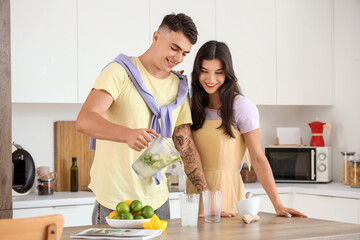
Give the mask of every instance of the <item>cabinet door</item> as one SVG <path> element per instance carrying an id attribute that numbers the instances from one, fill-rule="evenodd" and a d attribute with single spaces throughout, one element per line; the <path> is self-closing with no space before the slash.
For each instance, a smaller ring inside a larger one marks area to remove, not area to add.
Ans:
<path id="1" fill-rule="evenodd" d="M 318 196 L 302 194 L 294 194 L 293 200 L 293 205 L 298 211 L 302 212 L 307 215 L 311 218 L 317 218 L 319 219 L 335 221 L 351 223 L 359 223 L 359 210 L 360 204 L 358 199 L 340 198 L 336 197 Z"/>
<path id="2" fill-rule="evenodd" d="M 18 209 L 13 209 L 13 219 L 23 218 L 27 218 L 55 214 L 60 214 L 64 216 L 64 227 L 91 225 L 92 223 L 92 217 L 93 205 L 75 205 L 73 206 L 47 207 L 43 208 Z"/>
<path id="3" fill-rule="evenodd" d="M 77 41 L 76 1 L 70 0 L 54 1 L 56 0 L 11 0 L 11 44 L 12 102 L 53 103 L 73 103 L 77 102 Z"/>
<path id="4" fill-rule="evenodd" d="M 158 28 L 161 23 L 164 16 L 173 12 L 177 14 L 178 13 L 184 13 L 192 18 L 197 28 L 199 34 L 197 43 L 192 47 L 190 53 L 187 55 L 182 63 L 175 67 L 175 70 L 185 70 L 184 74 L 188 76 L 189 84 L 191 80 L 191 74 L 195 57 L 198 50 L 205 42 L 215 39 L 215 0 L 184 0 L 180 2 L 176 3 L 174 1 L 162 0 L 150 0 L 150 38 L 152 38 L 153 34 Z"/>
<path id="5" fill-rule="evenodd" d="M 332 96 L 332 10 L 332 0 L 277 0 L 276 4 L 277 20 L 277 95 L 277 104 L 296 105 L 331 105 L 333 101 Z"/>
<path id="6" fill-rule="evenodd" d="M 276 104 L 276 61 L 275 12 L 275 0 L 257 0 L 253 1 L 243 0 L 223 0 L 216 5 L 216 39 L 225 42 L 229 46 L 232 56 L 235 73 L 244 95 L 249 98 L 257 104 Z"/>
<path id="7" fill-rule="evenodd" d="M 170 209 L 170 219 L 179 218 L 181 217 L 180 210 L 180 200 L 178 199 L 171 199 L 170 201 L 169 199 Z"/>
<path id="8" fill-rule="evenodd" d="M 273 206 L 267 194 L 261 194 L 259 195 L 254 195 L 254 197 L 259 197 L 260 199 L 260 203 L 259 212 L 275 213 L 274 207 Z M 291 195 L 293 195 L 290 193 L 283 193 L 278 195 L 283 205 L 287 207 L 292 207 L 291 199 L 292 199 Z"/>
<path id="9" fill-rule="evenodd" d="M 94 83 L 102 69 L 117 56 L 121 53 L 127 54 L 129 56 L 140 56 L 149 46 L 149 0 L 135 0 L 129 1 L 107 0 L 78 0 L 78 55 L 79 61 L 78 65 L 79 93 L 79 102 L 83 103 L 88 95 Z"/>

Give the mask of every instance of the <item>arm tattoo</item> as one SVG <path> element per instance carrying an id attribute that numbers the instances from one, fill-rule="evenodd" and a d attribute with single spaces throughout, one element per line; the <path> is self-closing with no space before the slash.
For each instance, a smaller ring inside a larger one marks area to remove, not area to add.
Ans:
<path id="1" fill-rule="evenodd" d="M 183 124 L 175 128 L 173 138 L 175 146 L 179 152 L 181 157 L 184 164 L 184 169 L 189 179 L 200 194 L 202 190 L 207 189 L 207 184 L 203 172 L 200 157 L 195 145 L 191 134 L 191 130 L 189 124 Z"/>

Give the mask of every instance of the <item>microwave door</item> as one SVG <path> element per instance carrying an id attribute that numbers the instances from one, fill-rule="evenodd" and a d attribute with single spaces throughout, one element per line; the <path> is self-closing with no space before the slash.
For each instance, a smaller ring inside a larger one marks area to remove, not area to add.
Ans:
<path id="1" fill-rule="evenodd" d="M 273 172 L 274 177 L 276 182 L 312 182 L 316 181 L 315 166 L 315 150 L 307 148 L 267 148 L 266 151 L 266 155 L 268 159 Z"/>

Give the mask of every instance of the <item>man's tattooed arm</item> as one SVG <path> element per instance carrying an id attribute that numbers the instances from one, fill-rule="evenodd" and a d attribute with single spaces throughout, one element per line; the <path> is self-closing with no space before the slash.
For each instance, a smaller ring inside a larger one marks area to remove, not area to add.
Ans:
<path id="1" fill-rule="evenodd" d="M 179 152 L 184 164 L 184 169 L 189 179 L 200 194 L 203 190 L 207 190 L 207 183 L 203 173 L 200 157 L 193 140 L 191 132 L 190 125 L 188 124 L 184 124 L 176 127 L 175 128 L 173 136 L 173 140 L 176 148 Z"/>

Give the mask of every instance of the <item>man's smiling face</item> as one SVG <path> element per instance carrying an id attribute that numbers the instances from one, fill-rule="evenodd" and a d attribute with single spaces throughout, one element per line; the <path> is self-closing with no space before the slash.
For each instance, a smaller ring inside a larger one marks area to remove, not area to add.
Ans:
<path id="1" fill-rule="evenodd" d="M 170 72 L 175 66 L 179 64 L 183 61 L 185 56 L 191 51 L 192 44 L 186 36 L 180 31 L 176 32 L 169 30 L 160 30 L 155 32 L 153 38 L 156 50 L 156 64 L 158 69 L 162 71 Z"/>

